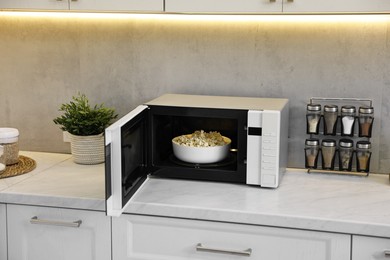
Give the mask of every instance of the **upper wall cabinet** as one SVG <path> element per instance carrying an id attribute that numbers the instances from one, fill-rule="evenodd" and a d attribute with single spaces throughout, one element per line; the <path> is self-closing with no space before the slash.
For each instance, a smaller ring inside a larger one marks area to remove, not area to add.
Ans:
<path id="1" fill-rule="evenodd" d="M 27 9 L 48 10 L 67 10 L 69 9 L 69 5 L 68 0 L 36 0 L 32 1 L 30 0 L 1 0 L 0 3 L 0 9 Z"/>
<path id="2" fill-rule="evenodd" d="M 243 0 L 239 1 L 235 0 L 165 0 L 165 12 L 185 12 L 206 13 L 204 12 L 213 13 L 270 13 L 275 12 L 279 13 L 282 12 L 282 0 Z"/>
<path id="3" fill-rule="evenodd" d="M 103 0 L 33 0 L 35 1 L 27 0 L 0 0 L 0 9 L 14 9 L 47 10 L 53 10 L 98 11 L 134 11 L 159 12 L 163 11 L 163 0 L 109 0 L 111 1 Z"/>
<path id="4" fill-rule="evenodd" d="M 232 0 L 165 0 L 165 12 L 172 12 L 217 13 L 311 13 L 336 13 L 343 12 L 341 13 L 368 12 L 386 12 L 390 11 L 390 0 L 343 0 L 345 1 L 333 0 L 322 1 L 316 0 L 244 0 L 240 1 Z"/>
<path id="5" fill-rule="evenodd" d="M 390 9 L 390 1 L 386 0 L 345 0 L 341 1 L 337 0 L 328 0 L 324 1 L 314 0 L 283 0 L 283 12 L 286 13 L 296 13 L 294 12 L 303 13 L 318 12 L 322 13 L 353 12 L 388 12 Z"/>
<path id="6" fill-rule="evenodd" d="M 345 13 L 368 12 L 390 12 L 390 0 L 346 0 L 342 1 L 336 0 L 329 0 L 325 1 L 315 0 L 243 0 L 239 1 L 235 0 L 165 0 L 165 10 L 164 7 L 164 0 L 67 0 L 0 0 L 0 9 L 48 10 L 96 11 L 143 12 L 160 12 L 207 13 L 280 13 Z"/>
<path id="7" fill-rule="evenodd" d="M 163 11 L 164 6 L 163 5 L 163 0 L 109 0 L 111 1 L 103 0 L 70 0 L 70 10 L 74 10 L 97 11 L 154 11 L 159 12 Z"/>

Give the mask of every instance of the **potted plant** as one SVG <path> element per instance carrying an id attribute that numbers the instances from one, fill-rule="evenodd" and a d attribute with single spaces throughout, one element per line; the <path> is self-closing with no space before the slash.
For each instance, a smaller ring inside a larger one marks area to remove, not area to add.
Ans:
<path id="1" fill-rule="evenodd" d="M 104 162 L 104 129 L 109 126 L 112 120 L 118 117 L 113 108 L 107 108 L 102 104 L 91 107 L 88 99 L 85 94 L 78 93 L 78 96 L 73 96 L 70 102 L 61 105 L 59 111 L 63 111 L 63 115 L 57 117 L 53 120 L 55 124 L 58 124 L 63 131 L 67 131 L 70 135 L 71 146 L 71 150 L 73 157 L 75 163 L 84 164 L 96 164 Z"/>

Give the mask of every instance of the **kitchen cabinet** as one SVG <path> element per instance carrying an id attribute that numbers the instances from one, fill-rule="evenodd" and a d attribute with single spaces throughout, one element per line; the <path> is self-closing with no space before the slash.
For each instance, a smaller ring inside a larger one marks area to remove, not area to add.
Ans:
<path id="1" fill-rule="evenodd" d="M 244 0 L 240 1 L 230 0 L 212 0 L 214 1 L 206 0 L 165 0 L 165 12 L 206 12 L 219 13 L 217 12 L 225 13 L 250 13 L 265 12 L 269 13 L 276 12 L 282 12 L 282 0 Z"/>
<path id="2" fill-rule="evenodd" d="M 315 12 L 326 13 L 349 12 L 386 12 L 390 11 L 390 2 L 385 0 L 374 0 L 370 1 L 360 0 L 347 0 L 342 2 L 335 0 L 324 1 L 312 0 L 244 0 L 240 1 L 228 0 L 165 0 L 165 11 L 164 8 L 164 0 L 115 0 L 111 1 L 101 0 L 36 0 L 32 1 L 26 0 L 2 0 L 0 3 L 0 9 L 46 10 L 62 10 L 85 11 L 116 11 L 125 12 L 129 11 L 154 12 L 182 12 L 205 13 L 306 13 Z"/>
<path id="3" fill-rule="evenodd" d="M 0 204 L 0 259 L 7 259 L 7 241 L 6 218 L 6 205 L 4 204 Z"/>
<path id="4" fill-rule="evenodd" d="M 390 238 L 384 238 L 370 237 L 353 235 L 352 246 L 352 260 L 382 260 L 390 259 Z"/>
<path id="5" fill-rule="evenodd" d="M 111 219 L 103 212 L 67 209 L 17 205 L 13 205 L 7 204 L 8 250 L 8 260 L 37 260 L 69 259 L 76 260 L 106 260 L 111 259 Z"/>
<path id="6" fill-rule="evenodd" d="M 347 0 L 343 1 L 333 0 L 324 1 L 314 0 L 283 0 L 283 13 L 293 13 L 297 12 L 301 13 L 316 12 L 334 13 L 341 12 L 385 12 L 390 10 L 390 1 L 382 0 L 372 0 L 368 1 L 364 0 Z"/>
<path id="7" fill-rule="evenodd" d="M 272 259 L 310 260 L 315 259 L 350 260 L 351 235 L 268 227 L 205 221 L 123 214 L 119 217 L 112 219 L 113 260 L 135 260 L 172 259 L 181 260 L 193 259 L 202 260 L 243 259 L 243 256 L 251 256 L 251 259 Z"/>
<path id="8" fill-rule="evenodd" d="M 0 3 L 0 9 L 10 9 L 53 10 L 62 10 L 85 11 L 147 11 L 151 12 L 156 11 L 163 11 L 163 0 L 114 0 L 110 1 L 102 0 L 36 0 L 32 1 L 26 0 L 2 0 Z"/>
<path id="9" fill-rule="evenodd" d="M 304 13 L 316 12 L 325 13 L 350 12 L 388 12 L 390 9 L 390 2 L 385 0 L 375 0 L 371 1 L 359 0 L 350 0 L 342 1 L 332 0 L 328 1 L 310 0 L 258 0 L 254 1 L 250 0 L 239 1 L 229 0 L 216 0 L 212 1 L 204 0 L 165 0 L 165 11 L 170 12 L 202 12 L 221 13 L 225 12 L 238 13 Z"/>
<path id="10" fill-rule="evenodd" d="M 113 0 L 109 1 L 105 0 L 70 0 L 70 10 L 75 10 L 98 11 L 157 11 L 163 11 L 164 5 L 162 0 Z"/>
<path id="11" fill-rule="evenodd" d="M 52 10 L 68 10 L 69 8 L 69 4 L 68 0 L 33 0 L 35 1 L 27 0 L 1 0 L 0 3 L 0 9 L 23 9 Z"/>

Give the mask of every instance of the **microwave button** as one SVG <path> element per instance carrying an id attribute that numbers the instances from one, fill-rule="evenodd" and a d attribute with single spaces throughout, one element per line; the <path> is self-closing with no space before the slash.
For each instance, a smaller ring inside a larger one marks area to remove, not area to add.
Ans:
<path id="1" fill-rule="evenodd" d="M 264 133 L 263 136 L 270 137 L 276 137 L 276 133 L 272 132 L 268 132 L 270 133 Z"/>

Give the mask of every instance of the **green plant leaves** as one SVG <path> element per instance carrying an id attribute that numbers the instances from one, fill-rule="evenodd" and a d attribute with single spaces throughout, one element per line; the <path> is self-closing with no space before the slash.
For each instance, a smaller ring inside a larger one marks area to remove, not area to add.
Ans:
<path id="1" fill-rule="evenodd" d="M 67 103 L 61 105 L 59 111 L 63 111 L 63 115 L 58 117 L 53 120 L 54 123 L 60 125 L 61 129 L 70 133 L 74 135 L 79 135 L 83 136 L 90 135 L 95 135 L 104 132 L 105 128 L 108 127 L 112 120 L 118 117 L 113 108 L 108 108 L 103 105 L 105 104 L 96 105 L 93 107 L 90 106 L 88 98 L 83 94 L 78 93 L 78 96 L 73 96 L 71 101 Z"/>

